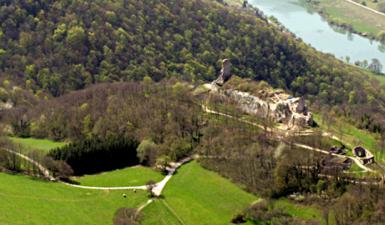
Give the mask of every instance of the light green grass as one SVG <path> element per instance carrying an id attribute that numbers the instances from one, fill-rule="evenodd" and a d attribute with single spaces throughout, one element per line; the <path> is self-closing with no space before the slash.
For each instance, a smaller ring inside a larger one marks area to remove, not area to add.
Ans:
<path id="1" fill-rule="evenodd" d="M 222 225 L 229 224 L 234 215 L 241 212 L 254 201 L 258 199 L 257 197 L 244 191 L 237 186 L 216 173 L 203 169 L 198 163 L 194 161 L 182 167 L 167 185 L 164 194 L 164 203 L 170 207 L 161 206 L 166 210 L 170 212 L 166 215 L 176 214 L 183 222 L 183 224 L 192 225 L 216 225 L 214 224 Z M 156 225 L 169 224 L 161 222 L 161 215 L 153 209 L 149 208 L 144 210 L 144 217 L 143 224 L 147 225 L 152 224 Z M 161 214 L 166 214 L 166 211 Z"/>
<path id="2" fill-rule="evenodd" d="M 64 146 L 64 145 L 68 143 L 62 142 L 55 142 L 51 140 L 43 139 L 28 138 L 24 138 L 10 137 L 10 140 L 15 143 L 20 145 L 28 150 L 40 150 L 44 152 L 47 152 L 52 149 Z"/>
<path id="3" fill-rule="evenodd" d="M 118 170 L 112 171 L 94 175 L 88 175 L 80 177 L 74 178 L 72 179 L 78 182 L 82 185 L 89 186 L 101 186 L 105 187 L 122 186 L 138 186 L 145 185 L 150 179 L 157 182 L 163 179 L 163 175 L 160 173 L 153 170 L 153 169 L 141 166 L 137 166 Z"/>
<path id="4" fill-rule="evenodd" d="M 116 210 L 121 207 L 137 207 L 145 202 L 147 197 L 145 191 L 139 191 L 135 193 L 131 191 L 109 191 L 87 190 L 68 187 L 62 184 L 33 180 L 29 177 L 18 175 L 11 175 L 0 173 L 0 224 L 5 225 L 72 225 L 76 224 L 83 225 L 107 225 L 112 224 L 113 215 Z M 122 197 L 122 193 L 126 193 L 127 198 Z"/>
<path id="5" fill-rule="evenodd" d="M 158 225 L 156 224 L 165 225 L 178 225 L 182 224 L 172 212 L 167 207 L 163 199 L 158 199 L 160 200 L 155 200 L 153 203 L 146 207 L 144 211 L 144 215 L 142 218 L 142 224 L 149 224 Z"/>
<path id="6" fill-rule="evenodd" d="M 295 217 L 307 220 L 313 220 L 322 221 L 322 215 L 321 210 L 318 209 L 314 207 L 295 204 L 291 203 L 289 200 L 285 199 L 280 199 L 274 202 L 275 207 L 281 209 L 285 212 L 294 217 Z"/>

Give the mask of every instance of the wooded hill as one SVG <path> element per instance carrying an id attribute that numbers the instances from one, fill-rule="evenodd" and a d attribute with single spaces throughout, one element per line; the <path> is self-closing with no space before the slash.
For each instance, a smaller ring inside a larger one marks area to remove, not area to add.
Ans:
<path id="1" fill-rule="evenodd" d="M 104 0 L 87 1 L 73 0 L 38 0 L 34 1 L 22 0 L 3 0 L 0 9 L 0 76 L 37 94 L 42 90 L 54 96 L 58 96 L 70 90 L 79 89 L 96 82 L 113 81 L 140 80 L 147 75 L 156 81 L 173 76 L 194 82 L 198 80 L 214 80 L 219 69 L 218 61 L 223 58 L 229 58 L 234 66 L 233 72 L 239 76 L 268 81 L 272 86 L 286 89 L 297 95 L 307 95 L 310 100 L 318 105 L 333 105 L 338 113 L 352 118 L 358 126 L 376 131 L 382 130 L 385 96 L 384 90 L 377 81 L 370 79 L 365 71 L 346 65 L 329 55 L 320 54 L 286 33 L 282 33 L 257 17 L 253 10 L 236 9 L 214 0 L 147 0 L 143 1 L 125 0 L 118 1 Z M 8 95 L 12 88 L 3 87 L 1 95 Z"/>

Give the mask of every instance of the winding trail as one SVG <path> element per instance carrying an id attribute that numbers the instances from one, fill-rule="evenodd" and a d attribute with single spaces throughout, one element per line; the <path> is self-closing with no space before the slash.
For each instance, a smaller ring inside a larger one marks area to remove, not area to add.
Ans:
<path id="1" fill-rule="evenodd" d="M 41 164 L 35 160 L 31 158 L 28 156 L 16 151 L 6 148 L 1 148 L 1 150 L 2 150 L 15 155 L 33 164 L 34 165 L 41 171 L 45 178 L 46 178 L 51 181 L 55 181 L 56 179 L 51 175 L 50 171 Z"/>
<path id="2" fill-rule="evenodd" d="M 67 182 L 61 181 L 52 176 L 51 172 L 45 167 L 42 164 L 26 155 L 7 148 L 0 148 L 2 150 L 15 155 L 31 163 L 37 167 L 41 172 L 44 176 L 46 178 L 51 181 L 57 181 L 63 184 L 71 187 L 83 189 L 102 190 L 147 190 L 148 186 L 147 185 L 137 186 L 131 186 L 109 187 L 88 186 L 72 184 Z M 167 176 L 161 181 L 155 184 L 155 186 L 152 190 L 155 196 L 160 196 L 166 185 L 168 183 L 179 167 L 195 158 L 195 156 L 191 156 L 183 159 L 178 162 L 174 163 L 170 163 L 170 167 L 167 168 L 168 172 Z"/>
<path id="3" fill-rule="evenodd" d="M 207 107 L 208 106 L 202 105 L 202 108 L 204 112 L 208 113 L 222 116 L 236 120 L 247 124 L 255 126 L 259 128 L 267 130 L 267 131 L 275 134 L 277 139 L 281 140 L 283 141 L 285 136 L 288 136 L 290 132 L 281 128 L 277 127 L 275 129 L 263 127 L 262 125 L 249 121 L 230 115 L 212 110 Z M 332 155 L 337 157 L 346 159 L 348 158 L 352 159 L 355 163 L 356 164 L 365 171 L 368 172 L 375 172 L 375 171 L 368 167 L 362 164 L 357 158 L 349 156 L 342 155 L 331 153 L 329 151 L 316 148 L 306 145 L 299 143 L 293 143 L 295 146 L 304 149 L 312 151 L 315 151 L 323 154 Z M 310 130 L 305 131 L 294 132 L 296 136 L 310 136 L 314 134 L 315 134 L 315 132 Z M 333 139 L 341 142 L 341 140 L 337 137 L 327 132 L 322 132 L 321 135 L 329 137 Z"/>
<path id="4" fill-rule="evenodd" d="M 383 16 L 385 16 L 385 13 L 383 13 L 377 10 L 371 8 L 367 6 L 365 6 L 352 0 L 344 0 L 347 2 L 355 5 L 370 11 L 376 14 Z"/>

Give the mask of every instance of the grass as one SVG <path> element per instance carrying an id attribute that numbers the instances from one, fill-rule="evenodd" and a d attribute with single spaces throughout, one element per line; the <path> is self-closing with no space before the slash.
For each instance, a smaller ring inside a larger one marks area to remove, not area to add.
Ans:
<path id="1" fill-rule="evenodd" d="M 339 24 L 350 24 L 355 31 L 362 33 L 366 33 L 372 36 L 376 37 L 380 31 L 385 30 L 385 17 L 374 13 L 368 10 L 348 2 L 344 0 L 320 0 L 320 3 L 315 6 L 318 10 L 323 12 L 329 21 L 337 22 Z"/>
<path id="2" fill-rule="evenodd" d="M 163 175 L 160 173 L 153 170 L 153 169 L 141 166 L 132 167 L 113 171 L 112 171 L 94 175 L 88 175 L 80 177 L 73 178 L 73 180 L 78 182 L 82 185 L 89 186 L 101 186 L 105 187 L 122 186 L 138 186 L 145 185 L 150 179 L 157 182 L 163 179 Z"/>
<path id="3" fill-rule="evenodd" d="M 67 144 L 68 143 L 62 142 L 55 142 L 51 140 L 43 139 L 28 138 L 24 138 L 10 137 L 10 140 L 16 144 L 20 144 L 23 147 L 30 150 L 39 150 L 45 152 L 47 152 L 52 149 L 56 148 L 61 147 Z"/>
<path id="4" fill-rule="evenodd" d="M 295 217 L 307 220 L 313 220 L 322 221 L 322 212 L 318 209 L 314 207 L 301 205 L 297 204 L 294 204 L 287 199 L 283 198 L 274 202 L 275 207 L 281 209 L 285 212 L 294 217 Z"/>
<path id="5" fill-rule="evenodd" d="M 384 163 L 385 155 L 379 153 L 377 145 L 377 139 L 378 139 L 377 135 L 364 130 L 361 130 L 350 124 L 346 122 L 341 119 L 336 120 L 335 124 L 328 127 L 327 125 L 323 123 L 321 116 L 315 113 L 313 115 L 316 122 L 320 125 L 321 129 L 325 130 L 329 130 L 338 136 L 345 144 L 349 144 L 351 148 L 357 146 L 355 145 L 360 145 L 369 150 L 375 155 L 376 159 L 381 159 Z"/>
<path id="6" fill-rule="evenodd" d="M 377 2 L 373 2 L 373 0 L 363 0 L 365 1 L 359 0 L 353 0 L 356 2 L 362 4 L 360 3 L 365 2 L 367 7 L 371 8 L 378 11 L 379 9 L 378 5 L 380 4 L 378 3 L 382 3 L 385 2 L 385 0 L 378 0 Z"/>
<path id="7" fill-rule="evenodd" d="M 0 224 L 25 225 L 54 225 L 58 224 L 63 225 L 71 225 L 75 224 L 88 225 L 105 225 L 112 224 L 113 215 L 116 210 L 121 207 L 137 207 L 146 201 L 147 197 L 145 191 L 139 191 L 135 193 L 128 191 L 109 191 L 87 190 L 73 188 L 57 183 L 51 183 L 32 179 L 28 177 L 20 175 L 11 175 L 0 173 Z M 128 198 L 121 197 L 124 192 Z"/>
<path id="8" fill-rule="evenodd" d="M 183 166 L 167 185 L 164 194 L 164 200 L 156 205 L 145 209 L 144 212 L 144 219 L 142 224 L 148 225 L 151 224 L 164 225 L 173 224 L 189 224 L 193 225 L 197 224 L 218 225 L 230 224 L 231 219 L 238 213 L 243 212 L 241 211 L 259 198 L 244 191 L 237 186 L 216 173 L 206 170 L 200 166 L 197 162 L 194 161 Z M 161 219 L 163 214 L 168 217 L 174 216 L 173 223 L 167 223 L 172 218 L 165 218 Z M 160 208 L 160 213 L 155 208 L 155 207 Z M 179 217 L 182 222 L 177 222 Z"/>
<path id="9" fill-rule="evenodd" d="M 166 204 L 164 200 L 160 199 L 156 200 L 146 208 L 145 208 L 144 212 L 144 216 L 142 219 L 142 224 L 153 224 L 174 225 L 178 225 L 183 224 L 183 223 L 179 221 L 177 217 L 169 209 L 165 204 Z"/>
<path id="10" fill-rule="evenodd" d="M 200 166 L 197 162 L 194 161 L 181 168 L 166 187 L 164 194 L 164 198 L 156 200 L 153 204 L 144 209 L 141 224 L 146 225 L 193 225 L 197 224 L 204 225 L 221 225 L 230 224 L 231 219 L 238 213 L 242 212 L 245 208 L 249 206 L 259 198 L 244 191 L 234 184 L 216 173 L 206 170 Z M 315 207 L 295 204 L 285 199 L 280 199 L 274 202 L 275 207 L 279 208 L 294 217 L 322 221 L 322 211 Z M 250 222 L 245 224 L 254 224 Z"/>

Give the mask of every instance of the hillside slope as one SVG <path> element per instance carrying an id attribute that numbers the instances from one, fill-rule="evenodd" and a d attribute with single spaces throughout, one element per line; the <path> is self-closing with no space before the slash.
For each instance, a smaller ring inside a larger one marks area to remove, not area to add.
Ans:
<path id="1" fill-rule="evenodd" d="M 255 11 L 237 9 L 212 0 L 155 0 L 135 1 L 131 0 L 113 1 L 98 0 L 90 2 L 78 1 L 67 1 L 39 0 L 35 1 L 19 0 L 13 1 L 7 0 L 1 2 L 0 15 L 1 26 L 0 35 L 0 70 L 2 79 L 9 79 L 35 93 L 44 90 L 56 97 L 71 89 L 81 89 L 94 82 L 125 80 L 140 80 L 147 74 L 157 81 L 169 77 L 176 76 L 188 80 L 213 80 L 219 68 L 217 61 L 225 57 L 231 59 L 233 66 L 233 72 L 239 76 L 268 81 L 273 86 L 290 90 L 295 94 L 308 95 L 311 100 L 321 104 L 340 105 L 336 110 L 349 116 L 353 115 L 360 126 L 378 131 L 384 104 L 384 89 L 376 82 L 368 77 L 365 72 L 351 66 L 345 65 L 333 57 L 319 53 L 293 38 L 291 34 L 281 32 L 256 17 Z"/>

